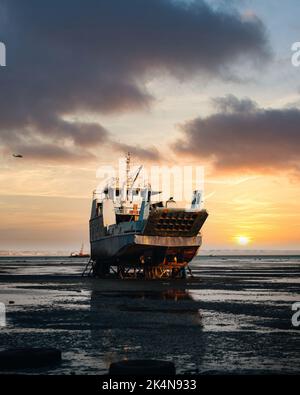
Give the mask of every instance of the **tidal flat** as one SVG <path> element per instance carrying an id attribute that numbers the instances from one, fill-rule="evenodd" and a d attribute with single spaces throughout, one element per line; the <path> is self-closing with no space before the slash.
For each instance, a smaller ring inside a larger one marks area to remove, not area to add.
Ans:
<path id="1" fill-rule="evenodd" d="M 292 304 L 300 301 L 300 256 L 199 256 L 190 264 L 194 277 L 183 280 L 128 280 L 81 278 L 86 259 L 62 257 L 0 257 L 0 301 L 6 305 L 6 325 L 0 326 L 0 349 L 29 346 L 34 347 L 56 347 L 62 350 L 63 362 L 55 367 L 11 371 L 5 373 L 46 374 L 106 374 L 110 363 L 124 359 L 154 358 L 174 361 L 177 373 L 210 374 L 300 374 L 300 327 L 292 326 Z"/>

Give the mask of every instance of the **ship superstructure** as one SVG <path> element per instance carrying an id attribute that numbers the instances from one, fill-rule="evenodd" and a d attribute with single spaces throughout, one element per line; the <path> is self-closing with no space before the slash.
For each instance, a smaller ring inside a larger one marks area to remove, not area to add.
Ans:
<path id="1" fill-rule="evenodd" d="M 179 277 L 184 279 L 186 267 L 196 254 L 202 242 L 200 230 L 208 215 L 207 211 L 201 208 L 201 200 L 202 192 L 198 190 L 194 191 L 189 209 L 179 207 L 172 197 L 167 201 L 153 201 L 153 196 L 159 192 L 152 191 L 150 184 L 137 185 L 136 181 L 139 175 L 141 167 L 132 175 L 130 171 L 130 153 L 126 159 L 126 180 L 121 186 L 118 178 L 110 179 L 101 191 L 96 190 L 93 195 L 90 223 L 91 258 L 93 262 L 93 275 L 100 277 L 107 277 L 112 271 L 119 277 L 124 278 L 128 276 L 147 278 Z"/>

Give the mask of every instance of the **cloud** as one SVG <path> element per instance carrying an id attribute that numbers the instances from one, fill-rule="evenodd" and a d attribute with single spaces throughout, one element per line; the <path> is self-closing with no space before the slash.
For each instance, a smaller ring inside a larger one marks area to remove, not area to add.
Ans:
<path id="1" fill-rule="evenodd" d="M 227 113 L 238 113 L 236 112 L 243 113 L 252 112 L 256 110 L 257 108 L 257 104 L 249 98 L 245 98 L 239 99 L 233 95 L 228 95 L 224 97 L 217 97 L 212 99 L 212 103 L 213 103 L 217 111 Z"/>
<path id="2" fill-rule="evenodd" d="M 212 101 L 216 104 L 216 113 L 204 118 L 198 117 L 179 126 L 184 136 L 172 145 L 176 153 L 192 155 L 201 158 L 212 160 L 215 166 L 219 171 L 240 170 L 261 171 L 270 169 L 299 171 L 300 121 L 300 110 L 296 108 L 272 109 L 259 108 L 256 103 L 248 99 L 239 99 L 232 95 L 221 98 L 217 98 Z"/>
<path id="3" fill-rule="evenodd" d="M 1 0 L 1 15 L 0 36 L 7 46 L 7 67 L 0 70 L 0 142 L 12 149 L 16 146 L 27 145 L 26 137 L 35 145 L 51 144 L 59 147 L 70 142 L 88 152 L 89 148 L 110 139 L 102 125 L 64 121 L 68 117 L 81 113 L 109 113 L 141 109 L 151 105 L 154 99 L 145 86 L 148 77 L 154 73 L 164 71 L 178 78 L 189 78 L 198 73 L 222 78 L 224 72 L 241 59 L 263 61 L 269 57 L 270 53 L 264 25 L 257 17 L 245 18 L 232 9 L 213 8 L 201 0 L 190 3 L 168 0 L 132 1 L 116 0 L 73 0 L 71 6 L 69 1 L 53 0 L 46 3 L 39 0 Z"/>
<path id="4" fill-rule="evenodd" d="M 111 144 L 114 149 L 125 153 L 128 152 L 132 153 L 134 157 L 145 160 L 150 161 L 157 161 L 161 159 L 161 155 L 159 151 L 154 147 L 149 147 L 145 148 L 138 146 L 134 146 L 122 143 L 116 142 L 112 142 Z"/>
<path id="5" fill-rule="evenodd" d="M 57 117 L 48 116 L 38 116 L 38 118 L 34 119 L 31 125 L 34 129 L 35 134 L 41 134 L 46 133 L 59 142 L 63 142 L 65 140 L 69 140 L 76 146 L 83 148 L 93 147 L 95 145 L 105 143 L 109 138 L 109 132 L 103 127 L 97 123 L 87 123 L 76 121 L 67 121 Z"/>

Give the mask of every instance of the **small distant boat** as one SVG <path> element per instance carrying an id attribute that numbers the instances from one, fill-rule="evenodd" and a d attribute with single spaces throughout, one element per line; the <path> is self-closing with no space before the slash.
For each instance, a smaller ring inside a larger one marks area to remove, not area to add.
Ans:
<path id="1" fill-rule="evenodd" d="M 78 258 L 90 257 L 90 255 L 86 253 L 83 252 L 84 248 L 84 244 L 82 244 L 80 251 L 78 253 L 74 252 L 71 252 L 70 257 L 80 257 Z"/>

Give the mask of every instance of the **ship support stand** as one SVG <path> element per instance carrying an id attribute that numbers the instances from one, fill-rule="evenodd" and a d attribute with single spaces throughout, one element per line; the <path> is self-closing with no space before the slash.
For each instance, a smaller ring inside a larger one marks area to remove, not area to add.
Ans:
<path id="1" fill-rule="evenodd" d="M 135 279 L 146 279 L 150 280 L 155 279 L 164 279 L 168 278 L 175 279 L 185 279 L 188 271 L 189 277 L 193 277 L 192 271 L 190 267 L 185 264 L 187 263 L 165 262 L 160 265 L 146 265 L 144 264 L 136 266 L 129 266 L 119 263 L 117 263 L 112 265 L 104 261 L 100 263 L 90 259 L 86 265 L 82 274 L 82 276 L 101 278 Z"/>

